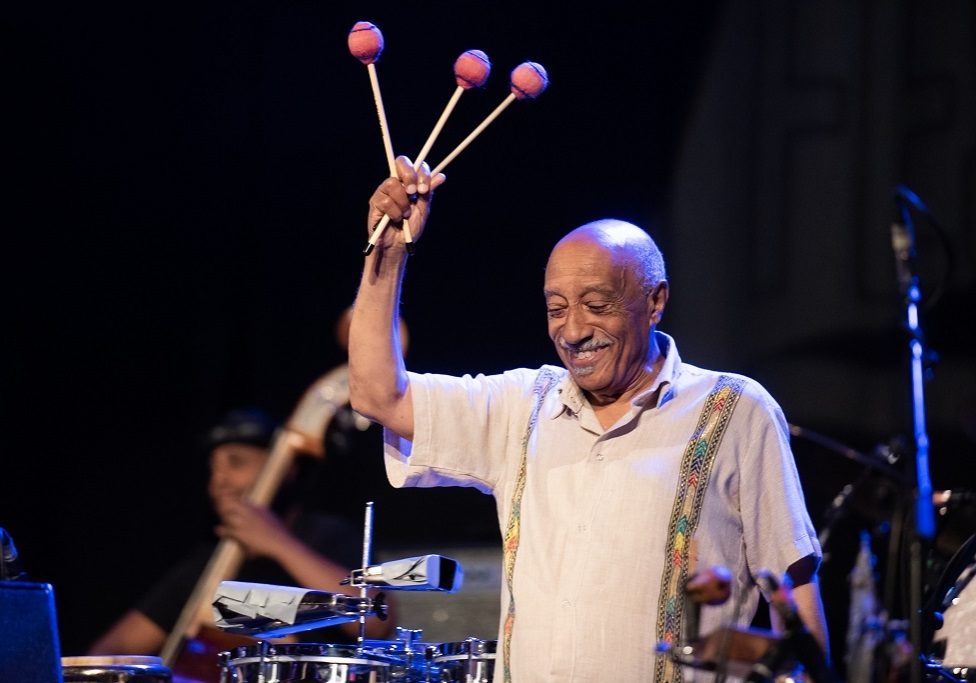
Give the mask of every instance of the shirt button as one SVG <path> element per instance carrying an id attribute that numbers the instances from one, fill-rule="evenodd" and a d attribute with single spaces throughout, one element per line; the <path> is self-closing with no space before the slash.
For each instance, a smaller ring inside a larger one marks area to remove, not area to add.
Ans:
<path id="1" fill-rule="evenodd" d="M 597 453 L 595 457 L 596 461 L 600 461 L 604 460 L 604 455 L 601 453 Z"/>
<path id="2" fill-rule="evenodd" d="M 572 605 L 571 601 L 567 600 L 562 600 L 561 605 L 562 607 L 567 608 L 571 606 Z"/>

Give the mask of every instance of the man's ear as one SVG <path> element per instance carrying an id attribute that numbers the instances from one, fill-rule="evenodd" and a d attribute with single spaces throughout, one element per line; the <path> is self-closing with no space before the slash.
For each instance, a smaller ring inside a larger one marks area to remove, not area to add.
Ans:
<path id="1" fill-rule="evenodd" d="M 662 280 L 649 291 L 647 295 L 647 304 L 649 317 L 653 325 L 658 325 L 663 317 L 669 295 L 669 285 L 666 280 Z"/>

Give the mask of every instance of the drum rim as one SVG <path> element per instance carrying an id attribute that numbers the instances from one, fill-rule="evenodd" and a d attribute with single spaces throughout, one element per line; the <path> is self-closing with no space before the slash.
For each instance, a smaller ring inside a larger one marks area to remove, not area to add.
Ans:
<path id="1" fill-rule="evenodd" d="M 487 653 L 483 655 L 468 656 L 470 655 L 453 655 L 436 657 L 432 660 L 436 663 L 458 661 L 480 661 L 495 660 L 497 657 L 495 653 Z"/>
<path id="2" fill-rule="evenodd" d="M 170 676 L 172 672 L 159 656 L 133 655 L 84 655 L 80 656 L 67 656 L 61 657 L 61 669 L 69 674 L 90 675 L 127 673 L 136 673 L 142 675 L 155 675 Z"/>
<path id="3" fill-rule="evenodd" d="M 295 643 L 268 644 L 266 658 L 286 656 L 344 656 L 337 653 L 347 653 L 351 655 L 360 655 L 361 651 L 356 645 L 346 644 L 312 643 Z M 257 644 L 255 645 L 240 645 L 220 653 L 234 659 L 242 657 L 258 657 L 265 646 Z"/>
<path id="4" fill-rule="evenodd" d="M 153 666 L 160 667 L 164 666 L 162 658 L 157 656 L 141 655 L 82 655 L 80 656 L 64 656 L 60 658 L 62 666 L 85 666 L 89 665 L 102 666 Z"/>
<path id="5" fill-rule="evenodd" d="M 440 654 L 434 657 L 434 661 L 450 661 L 458 659 L 462 659 L 495 658 L 497 650 L 497 640 L 485 640 L 474 638 L 470 638 L 462 641 L 447 642 L 437 645 L 437 649 Z M 484 645 L 485 651 L 480 654 L 471 652 L 471 646 L 475 644 Z"/>
<path id="6" fill-rule="evenodd" d="M 238 665 L 255 664 L 303 663 L 308 662 L 338 664 L 365 664 L 389 667 L 389 663 L 373 659 L 368 659 L 313 655 L 309 656 L 281 655 L 271 655 L 263 657 L 258 655 L 228 660 L 225 665 L 229 667 Z"/>
<path id="7" fill-rule="evenodd" d="M 409 645 L 409 652 L 407 642 L 400 640 L 364 640 L 362 647 L 364 651 L 371 652 L 392 652 L 398 654 L 425 654 L 429 648 L 438 649 L 441 643 L 424 641 L 422 642 L 415 642 Z"/>

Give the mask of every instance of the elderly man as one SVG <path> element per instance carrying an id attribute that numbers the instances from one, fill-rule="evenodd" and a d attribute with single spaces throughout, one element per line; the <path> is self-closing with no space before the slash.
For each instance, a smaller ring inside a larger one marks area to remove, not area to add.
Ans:
<path id="1" fill-rule="evenodd" d="M 386 468 L 394 486 L 473 486 L 495 497 L 505 547 L 496 681 L 679 680 L 682 672 L 666 657 L 655 656 L 655 643 L 680 639 L 685 582 L 695 567 L 721 565 L 731 570 L 731 600 L 701 613 L 702 632 L 732 621 L 749 622 L 758 604 L 757 574 L 790 575 L 799 616 L 823 648 L 827 635 L 816 576 L 821 551 L 804 505 L 782 411 L 761 385 L 744 376 L 705 370 L 682 362 L 673 338 L 657 330 L 670 294 L 663 259 L 653 240 L 639 227 L 617 220 L 601 220 L 573 229 L 551 250 L 543 286 L 550 335 L 563 366 L 512 370 L 496 376 L 454 377 L 406 372 L 396 337 L 398 301 L 408 255 L 400 229 L 387 229 L 366 261 L 351 328 L 350 367 L 352 406 L 386 428 Z M 434 189 L 445 179 L 398 159 L 399 178 L 385 179 L 370 199 L 369 226 L 388 213 L 393 227 L 408 219 L 415 240 L 423 233 Z"/>

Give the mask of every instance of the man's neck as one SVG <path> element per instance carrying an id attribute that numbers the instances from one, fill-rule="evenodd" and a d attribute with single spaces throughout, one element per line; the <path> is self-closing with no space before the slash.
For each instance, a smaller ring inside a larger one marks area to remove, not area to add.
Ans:
<path id="1" fill-rule="evenodd" d="M 621 393 L 614 395 L 601 395 L 588 392 L 583 392 L 585 398 L 591 406 L 601 425 L 605 430 L 610 429 L 623 416 L 630 410 L 633 399 L 651 388 L 659 376 L 664 363 L 664 355 L 658 352 L 650 367 L 643 372 L 641 377 Z"/>

